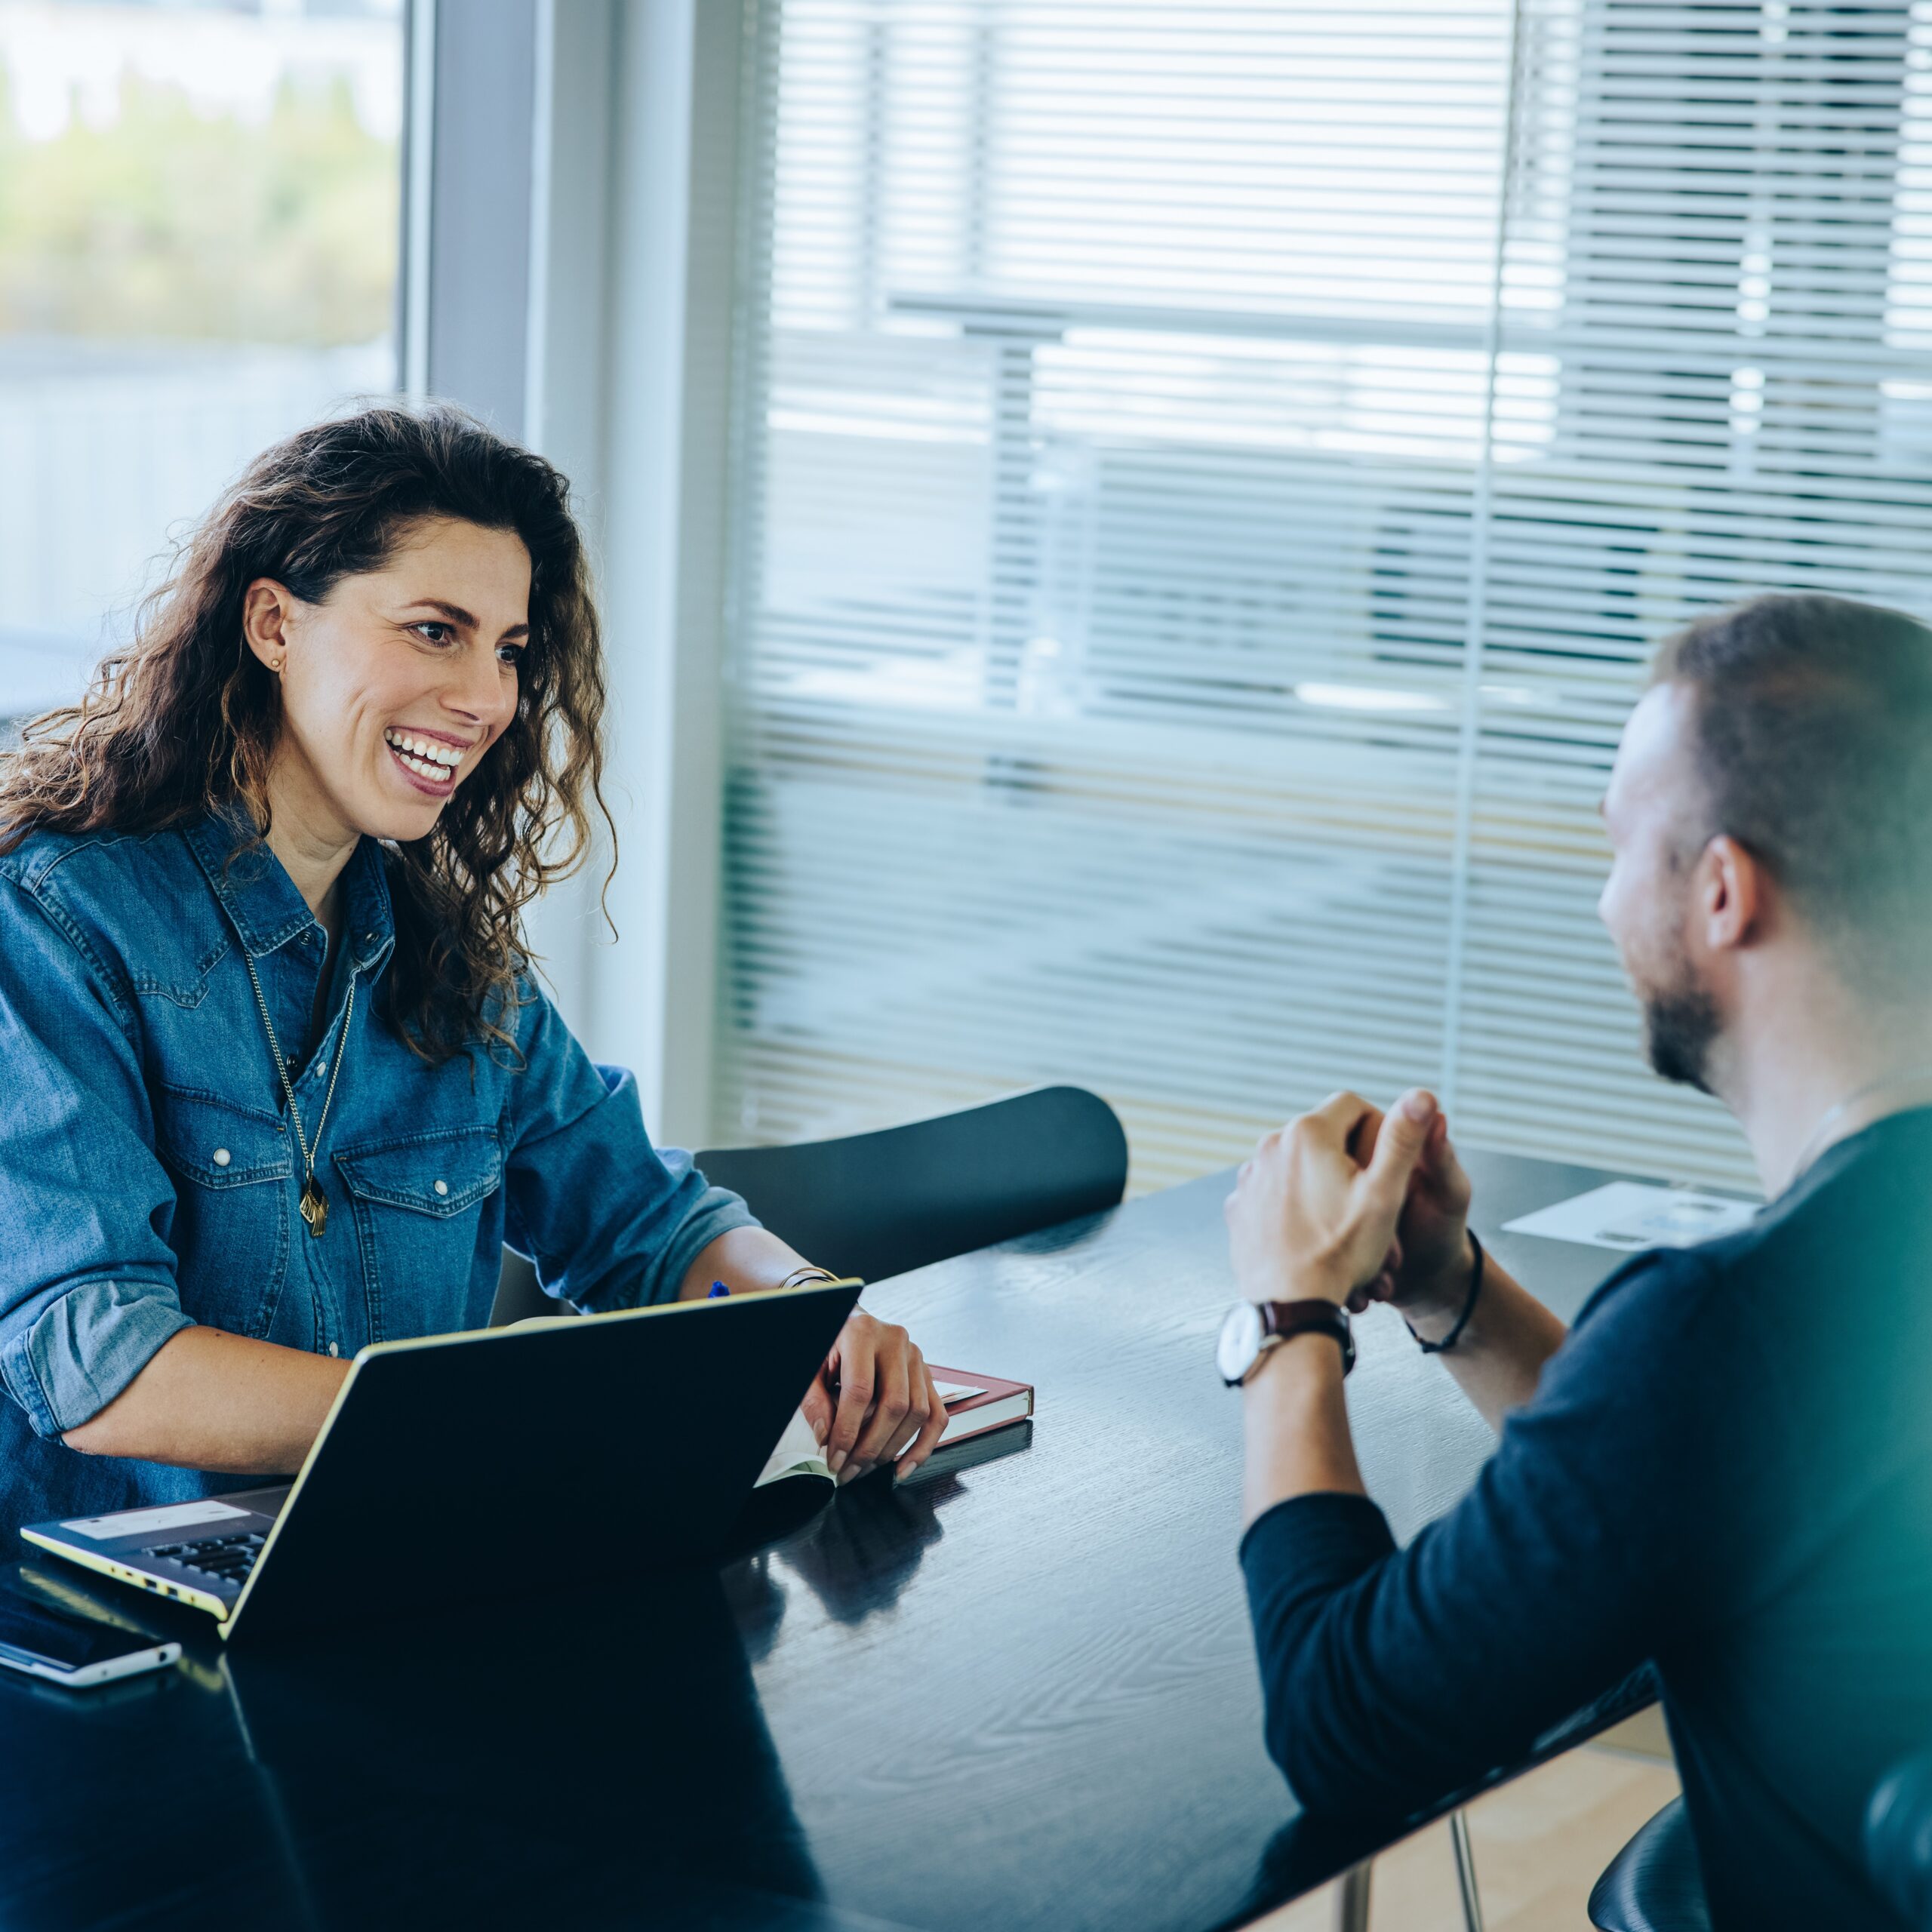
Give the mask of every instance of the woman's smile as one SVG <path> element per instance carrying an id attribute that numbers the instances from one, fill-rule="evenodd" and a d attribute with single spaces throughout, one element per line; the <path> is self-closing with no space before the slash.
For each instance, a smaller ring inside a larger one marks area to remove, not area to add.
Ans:
<path id="1" fill-rule="evenodd" d="M 438 799 L 445 799 L 454 791 L 459 770 L 469 747 L 443 734 L 392 726 L 384 731 L 384 740 L 390 755 L 410 783 L 419 792 Z"/>

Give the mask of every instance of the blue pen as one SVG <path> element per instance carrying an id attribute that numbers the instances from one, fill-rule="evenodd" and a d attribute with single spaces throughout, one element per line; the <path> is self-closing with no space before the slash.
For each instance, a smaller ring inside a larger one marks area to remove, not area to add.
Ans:
<path id="1" fill-rule="evenodd" d="M 727 1284 L 721 1280 L 714 1280 L 707 1294 L 706 1299 L 713 1299 L 728 1297 L 731 1292 Z"/>

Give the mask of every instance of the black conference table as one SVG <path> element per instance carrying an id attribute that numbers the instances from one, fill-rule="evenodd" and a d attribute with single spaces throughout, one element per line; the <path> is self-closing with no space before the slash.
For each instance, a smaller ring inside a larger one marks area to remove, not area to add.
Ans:
<path id="1" fill-rule="evenodd" d="M 935 1361 L 1035 1383 L 1037 1420 L 943 1454 L 906 1485 L 878 1475 L 852 1484 L 800 1525 L 746 1523 L 739 1555 L 712 1571 L 586 1589 L 561 1552 L 505 1550 L 547 1582 L 540 1599 L 463 1606 L 436 1623 L 348 1632 L 292 1652 L 220 1651 L 194 1614 L 90 1581 L 94 1598 L 187 1635 L 191 1650 L 176 1669 L 80 1694 L 0 1672 L 0 1925 L 8 1932 L 82 1932 L 90 1927 L 685 1927 L 1151 1932 L 1237 1924 L 1337 1875 L 1420 1822 L 1302 1817 L 1261 1746 L 1259 1689 L 1238 1568 L 1238 1404 L 1213 1370 L 1213 1343 L 1231 1291 L 1217 1175 L 1074 1224 L 875 1285 L 867 1304 L 910 1326 Z M 1404 1539 L 1466 1488 L 1491 1447 L 1488 1431 L 1386 1309 L 1363 1318 L 1349 1400 L 1366 1481 Z M 1472 1153 L 1478 1230 L 1510 1269 L 1568 1318 L 1618 1258 L 1607 1251 L 1500 1234 L 1501 1223 L 1608 1178 L 1577 1167 Z M 1632 1706 L 1629 1698 L 1584 1715 L 1539 1758 Z M 45 1582 L 78 1581 L 51 1558 L 27 1567 Z"/>

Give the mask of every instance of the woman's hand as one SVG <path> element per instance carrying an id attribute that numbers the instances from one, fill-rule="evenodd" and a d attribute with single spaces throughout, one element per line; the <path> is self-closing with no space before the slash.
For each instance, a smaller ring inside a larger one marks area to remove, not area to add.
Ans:
<path id="1" fill-rule="evenodd" d="M 1411 1178 L 1395 1241 L 1374 1280 L 1351 1295 L 1347 1306 L 1358 1314 L 1374 1301 L 1388 1300 L 1413 1320 L 1444 1311 L 1453 1318 L 1465 1301 L 1475 1258 L 1467 1231 L 1472 1189 L 1449 1137 L 1446 1118 L 1438 1109 L 1429 1128 Z M 1351 1150 L 1359 1163 L 1371 1163 L 1387 1115 L 1371 1107 L 1356 1128 Z"/>
<path id="2" fill-rule="evenodd" d="M 1263 1139 L 1224 1205 L 1235 1269 L 1244 1296 L 1257 1301 L 1319 1297 L 1349 1304 L 1387 1274 L 1411 1177 L 1438 1115 L 1432 1096 L 1413 1089 L 1386 1118 L 1357 1094 L 1343 1093 Z M 1364 1123 L 1374 1115 L 1380 1128 L 1371 1156 L 1360 1160 L 1354 1152 Z"/>
<path id="3" fill-rule="evenodd" d="M 862 1309 L 854 1310 L 802 1405 L 803 1411 L 825 1448 L 828 1465 L 841 1483 L 863 1475 L 885 1461 L 897 1460 L 897 1475 L 908 1477 L 929 1457 L 946 1428 L 946 1411 L 921 1352 L 903 1327 L 880 1321 Z"/>
<path id="4" fill-rule="evenodd" d="M 886 1461 L 899 1458 L 898 1475 L 909 1475 L 928 1459 L 946 1427 L 946 1411 L 921 1353 L 903 1327 L 880 1321 L 861 1309 L 854 1309 L 801 1406 L 835 1476 L 842 1481 L 861 1475 Z M 758 1226 L 740 1226 L 719 1235 L 699 1253 L 687 1269 L 680 1292 L 682 1300 L 706 1299 L 715 1280 L 727 1282 L 734 1294 L 775 1291 L 811 1263 L 770 1232 Z"/>

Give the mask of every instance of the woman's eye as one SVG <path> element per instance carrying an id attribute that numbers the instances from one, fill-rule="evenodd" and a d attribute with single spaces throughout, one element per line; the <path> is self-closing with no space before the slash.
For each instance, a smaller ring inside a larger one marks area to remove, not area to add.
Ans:
<path id="1" fill-rule="evenodd" d="M 497 654 L 500 663 L 514 669 L 519 666 L 523 655 L 523 647 L 516 645 L 506 644 L 499 646 Z"/>
<path id="2" fill-rule="evenodd" d="M 426 642 L 438 645 L 449 641 L 454 634 L 453 627 L 448 623 L 432 620 L 426 620 L 411 626 L 414 632 Z"/>

